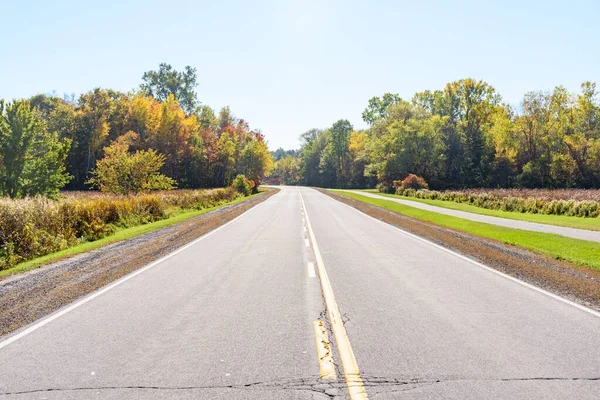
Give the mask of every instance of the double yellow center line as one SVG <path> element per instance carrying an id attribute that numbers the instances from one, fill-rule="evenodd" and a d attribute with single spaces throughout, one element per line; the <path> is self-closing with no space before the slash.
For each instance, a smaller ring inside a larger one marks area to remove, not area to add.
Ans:
<path id="1" fill-rule="evenodd" d="M 300 198 L 310 240 L 313 246 L 320 282 L 327 309 L 329 319 L 335 339 L 340 358 L 344 372 L 345 379 L 351 400 L 364 400 L 368 399 L 360 374 L 359 368 L 343 323 L 325 267 L 310 221 L 310 220 L 302 194 L 300 192 Z"/>

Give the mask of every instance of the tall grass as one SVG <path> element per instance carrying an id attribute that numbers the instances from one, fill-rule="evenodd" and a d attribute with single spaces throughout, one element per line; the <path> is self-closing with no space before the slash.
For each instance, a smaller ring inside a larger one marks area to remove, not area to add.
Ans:
<path id="1" fill-rule="evenodd" d="M 112 234 L 118 229 L 140 225 L 168 218 L 175 212 L 185 210 L 199 210 L 217 206 L 233 200 L 242 195 L 233 188 L 205 190 L 179 190 L 129 196 L 118 196 L 105 194 L 80 192 L 67 194 L 57 201 L 42 197 L 15 200 L 4 198 L 0 199 L 0 270 L 9 268 L 21 262 L 65 249 L 83 242 L 97 240 Z"/>
<path id="2" fill-rule="evenodd" d="M 534 198 L 540 200 L 545 200 L 549 201 L 554 200 L 593 201 L 600 202 L 600 190 L 596 189 L 520 189 L 516 188 L 504 189 L 492 189 L 477 188 L 473 189 L 463 189 L 458 192 L 469 194 L 488 194 L 500 198 L 516 197 L 517 198 Z"/>
<path id="3" fill-rule="evenodd" d="M 442 192 L 429 190 L 422 190 L 404 189 L 400 187 L 395 193 L 399 195 L 424 199 L 451 201 L 488 209 L 514 212 L 553 215 L 561 215 L 594 218 L 600 216 L 600 190 L 582 190 L 512 189 L 475 189 L 456 191 L 446 191 Z"/>

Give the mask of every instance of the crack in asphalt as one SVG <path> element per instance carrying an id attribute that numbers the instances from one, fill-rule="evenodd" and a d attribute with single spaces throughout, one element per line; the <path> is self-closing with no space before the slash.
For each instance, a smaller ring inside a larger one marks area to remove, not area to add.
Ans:
<path id="1" fill-rule="evenodd" d="M 0 392 L 1 396 L 19 395 L 48 392 L 107 390 L 126 390 L 130 389 L 166 391 L 185 391 L 209 389 L 264 390 L 271 390 L 275 389 L 282 390 L 305 391 L 317 395 L 325 396 L 332 399 L 339 396 L 336 392 L 340 389 L 344 391 L 353 384 L 340 379 L 335 381 L 310 378 L 296 378 L 271 381 L 260 381 L 242 384 L 218 385 L 163 386 L 141 385 L 75 387 L 69 388 L 45 388 L 6 392 Z M 439 383 L 458 382 L 516 382 L 539 381 L 600 381 L 600 377 L 527 377 L 505 378 L 466 378 L 462 377 L 450 378 L 390 378 L 371 376 L 361 376 L 363 386 L 373 388 L 380 388 L 400 386 L 411 386 L 404 389 L 397 389 L 393 391 L 405 391 L 414 389 L 418 387 L 427 386 Z M 392 393 L 388 391 L 372 395 L 372 397 Z"/>
<path id="2" fill-rule="evenodd" d="M 388 387 L 394 389 L 372 394 L 368 397 L 372 399 L 381 396 L 399 392 L 405 392 L 426 386 L 431 386 L 438 383 L 461 382 L 516 382 L 539 381 L 600 381 L 600 377 L 576 377 L 572 378 L 566 377 L 532 377 L 510 378 L 445 378 L 441 379 L 429 378 L 416 378 L 405 380 L 400 379 L 396 380 L 392 379 L 371 377 L 372 378 L 364 378 L 365 387 Z M 403 388 L 393 388 L 396 386 L 407 386 Z"/>
<path id="3" fill-rule="evenodd" d="M 275 389 L 313 392 L 313 394 L 323 395 L 329 398 L 334 398 L 335 394 L 327 393 L 334 389 L 345 388 L 345 382 L 336 382 L 313 379 L 296 378 L 287 380 L 268 382 L 261 381 L 242 384 L 218 385 L 205 385 L 171 386 L 135 385 L 109 386 L 94 386 L 55 388 L 44 388 L 19 391 L 5 392 L 0 392 L 0 396 L 21 395 L 28 394 L 54 392 L 81 391 L 106 390 L 145 390 L 168 391 L 187 391 L 211 389 L 233 389 L 242 390 L 246 389 L 257 390 L 271 390 Z"/>

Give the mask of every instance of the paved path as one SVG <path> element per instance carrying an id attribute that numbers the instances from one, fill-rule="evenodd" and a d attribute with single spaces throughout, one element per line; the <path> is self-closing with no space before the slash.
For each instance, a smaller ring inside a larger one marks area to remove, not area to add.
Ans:
<path id="1" fill-rule="evenodd" d="M 45 326 L 43 320 L 0 340 L 0 399 L 345 399 L 353 392 L 356 399 L 597 399 L 600 392 L 600 316 L 484 268 L 361 213 L 314 190 L 306 188 L 283 188 L 281 192 L 171 257 L 140 271 L 84 302 L 67 307 Z M 315 321 L 324 322 L 325 336 L 316 336 Z M 326 339 L 330 351 L 318 353 Z"/>
<path id="2" fill-rule="evenodd" d="M 346 190 L 349 192 L 359 194 L 367 197 L 387 200 L 413 207 L 438 213 L 490 224 L 512 228 L 540 232 L 551 233 L 573 238 L 591 241 L 600 242 L 600 231 L 595 231 L 565 227 L 503 218 L 472 213 L 458 210 L 454 210 L 404 199 L 396 199 L 368 192 L 351 190 Z"/>

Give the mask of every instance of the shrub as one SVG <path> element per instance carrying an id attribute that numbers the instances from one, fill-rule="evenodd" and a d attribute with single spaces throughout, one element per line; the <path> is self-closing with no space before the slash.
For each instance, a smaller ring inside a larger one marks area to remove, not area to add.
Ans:
<path id="1" fill-rule="evenodd" d="M 384 193 L 393 193 L 394 191 L 394 190 L 393 186 L 390 186 L 389 183 L 383 182 L 381 182 L 376 185 L 376 188 L 379 192 Z"/>
<path id="2" fill-rule="evenodd" d="M 176 181 L 158 172 L 165 162 L 166 157 L 152 149 L 146 151 L 140 150 L 130 154 L 128 141 L 136 139 L 137 134 L 129 132 L 116 140 L 108 147 L 104 147 L 105 157 L 97 162 L 96 170 L 92 171 L 92 176 L 87 183 L 97 187 L 102 191 L 117 194 L 125 194 L 157 190 L 172 190 L 176 185 Z"/>
<path id="3" fill-rule="evenodd" d="M 409 189 L 417 190 L 426 189 L 429 187 L 427 183 L 423 178 L 413 174 L 409 174 L 404 180 L 400 181 L 393 181 L 393 185 L 396 189 L 397 195 L 402 193 L 398 193 Z"/>
<path id="4" fill-rule="evenodd" d="M 252 181 L 247 179 L 244 175 L 240 174 L 239 173 L 234 180 L 232 185 L 237 191 L 245 196 L 249 196 L 252 192 L 252 190 L 255 186 L 255 183 Z"/>

